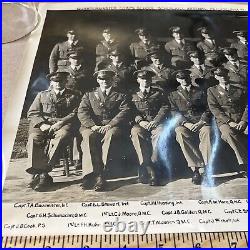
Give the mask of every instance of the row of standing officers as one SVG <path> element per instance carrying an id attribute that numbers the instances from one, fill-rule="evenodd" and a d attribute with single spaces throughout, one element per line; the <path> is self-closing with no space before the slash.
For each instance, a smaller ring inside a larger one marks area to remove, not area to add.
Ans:
<path id="1" fill-rule="evenodd" d="M 178 115 L 179 119 L 175 129 L 176 139 L 180 146 L 189 167 L 193 169 L 192 183 L 200 184 L 202 179 L 201 169 L 207 166 L 210 158 L 211 150 L 211 119 L 214 114 L 223 140 L 230 145 L 234 151 L 241 169 L 247 168 L 247 142 L 246 137 L 248 125 L 247 92 L 247 64 L 239 65 L 244 62 L 239 57 L 239 50 L 235 48 L 227 48 L 223 50 L 227 60 L 223 65 L 215 68 L 206 64 L 207 57 L 196 50 L 189 50 L 187 54 L 193 64 L 189 70 L 177 70 L 181 65 L 186 65 L 186 61 L 182 64 L 172 53 L 171 61 L 172 69 L 165 64 L 163 55 L 161 50 L 155 46 L 147 52 L 147 57 L 138 59 L 133 65 L 125 66 L 125 62 L 117 60 L 121 54 L 117 47 L 108 53 L 110 61 L 97 61 L 97 66 L 94 75 L 96 79 L 96 88 L 92 89 L 93 85 L 92 80 L 87 81 L 86 74 L 79 75 L 75 73 L 82 67 L 79 50 L 68 51 L 70 66 L 61 61 L 48 76 L 51 88 L 38 94 L 28 112 L 28 117 L 31 123 L 28 144 L 28 151 L 30 168 L 26 171 L 33 176 L 28 186 L 38 191 L 46 190 L 54 181 L 49 174 L 58 159 L 61 150 L 78 131 L 80 125 L 83 179 L 82 188 L 86 187 L 89 179 L 94 178 L 94 190 L 99 191 L 104 190 L 106 185 L 104 171 L 109 156 L 117 150 L 122 137 L 130 135 L 137 154 L 141 170 L 140 181 L 154 186 L 159 184 L 156 168 L 159 161 L 158 153 L 160 148 L 159 139 L 162 135 L 165 121 Z M 118 71 L 113 68 L 118 64 L 123 65 L 126 73 L 121 78 Z M 234 67 L 239 71 L 241 65 L 243 69 L 241 74 L 229 70 Z M 132 80 L 131 75 L 135 78 L 138 85 L 131 84 Z M 178 33 L 178 27 L 174 27 L 173 33 Z M 137 47 L 131 44 L 130 49 Z M 58 66 L 66 66 L 66 70 Z M 152 64 L 147 64 L 149 58 Z M 203 178 L 207 178 L 205 171 Z M 56 45 L 51 53 L 55 52 Z M 157 73 L 162 70 L 161 74 Z"/>

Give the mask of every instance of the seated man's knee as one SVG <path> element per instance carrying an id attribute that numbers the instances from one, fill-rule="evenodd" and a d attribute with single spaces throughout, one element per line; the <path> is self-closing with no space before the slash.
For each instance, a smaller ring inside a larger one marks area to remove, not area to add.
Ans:
<path id="1" fill-rule="evenodd" d="M 187 132 L 187 128 L 186 128 L 183 126 L 179 126 L 175 128 L 175 132 L 177 135 L 186 133 Z"/>
<path id="2" fill-rule="evenodd" d="M 224 140 L 229 137 L 234 136 L 235 134 L 234 130 L 228 125 L 222 125 L 220 128 L 221 134 L 221 138 Z"/>
<path id="3" fill-rule="evenodd" d="M 142 132 L 143 134 L 143 128 L 139 126 L 134 126 L 131 130 L 131 135 L 132 137 L 140 135 Z"/>

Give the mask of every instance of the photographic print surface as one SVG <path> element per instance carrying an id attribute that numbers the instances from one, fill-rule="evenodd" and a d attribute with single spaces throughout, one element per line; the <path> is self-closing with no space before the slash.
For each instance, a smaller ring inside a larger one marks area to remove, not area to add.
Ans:
<path id="1" fill-rule="evenodd" d="M 48 10 L 31 75 L 3 192 L 3 202 L 86 202 L 90 201 L 151 200 L 247 199 L 247 150 L 248 118 L 247 95 L 248 87 L 247 12 L 239 11 L 223 11 L 152 9 L 100 9 L 80 10 Z"/>

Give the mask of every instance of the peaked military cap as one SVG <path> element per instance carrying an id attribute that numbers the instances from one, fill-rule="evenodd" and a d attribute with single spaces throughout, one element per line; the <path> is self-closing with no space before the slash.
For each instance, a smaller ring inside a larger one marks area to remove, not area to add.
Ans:
<path id="1" fill-rule="evenodd" d="M 209 32 L 208 28 L 203 26 L 204 27 L 199 27 L 197 30 L 198 32 L 207 34 Z"/>
<path id="2" fill-rule="evenodd" d="M 236 36 L 240 36 L 245 37 L 247 36 L 247 32 L 243 30 L 237 30 L 233 31 L 233 34 L 236 34 Z"/>
<path id="3" fill-rule="evenodd" d="M 65 80 L 66 78 L 69 74 L 68 72 L 53 72 L 51 73 L 46 76 L 48 80 L 49 79 L 51 81 L 57 81 L 55 82 Z"/>
<path id="4" fill-rule="evenodd" d="M 76 34 L 76 31 L 73 29 L 67 29 L 66 32 L 68 34 L 73 34 L 71 35 Z"/>
<path id="5" fill-rule="evenodd" d="M 189 57 L 200 57 L 199 52 L 197 51 L 188 51 L 187 54 Z"/>
<path id="6" fill-rule="evenodd" d="M 138 70 L 134 72 L 134 75 L 138 78 L 147 79 L 151 78 L 155 75 L 154 72 L 151 71 L 146 69 L 140 69 L 142 70 Z"/>
<path id="7" fill-rule="evenodd" d="M 120 50 L 121 49 L 115 49 L 109 52 L 109 56 L 113 56 L 111 55 L 115 56 L 120 55 L 122 54 Z"/>
<path id="8" fill-rule="evenodd" d="M 184 79 L 189 76 L 190 76 L 191 71 L 186 69 L 182 70 L 178 70 L 173 72 L 172 75 L 176 77 L 174 78 Z"/>
<path id="9" fill-rule="evenodd" d="M 232 55 L 237 54 L 237 49 L 235 48 L 223 48 L 222 51 L 225 55 Z"/>
<path id="10" fill-rule="evenodd" d="M 215 74 L 213 75 L 222 76 L 227 76 L 229 71 L 226 69 L 222 67 L 219 67 L 214 69 L 211 71 Z"/>
<path id="11" fill-rule="evenodd" d="M 181 32 L 181 28 L 178 26 L 173 26 L 169 28 L 169 31 L 173 33 L 177 33 Z"/>
<path id="12" fill-rule="evenodd" d="M 77 51 L 71 51 L 68 53 L 68 57 L 74 59 L 80 59 L 82 57 L 82 53 L 81 52 L 76 50 Z"/>
<path id="13" fill-rule="evenodd" d="M 136 28 L 135 33 L 136 33 L 141 36 L 146 36 L 150 34 L 149 30 L 144 27 L 142 27 L 137 29 Z"/>

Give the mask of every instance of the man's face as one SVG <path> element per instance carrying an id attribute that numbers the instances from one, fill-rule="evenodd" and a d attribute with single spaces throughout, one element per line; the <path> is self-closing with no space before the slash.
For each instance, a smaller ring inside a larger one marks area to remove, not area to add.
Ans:
<path id="1" fill-rule="evenodd" d="M 72 66 L 79 66 L 81 64 L 81 60 L 78 58 L 69 58 L 69 61 Z"/>
<path id="2" fill-rule="evenodd" d="M 150 36 L 148 35 L 139 35 L 139 39 L 145 44 L 149 42 L 150 40 Z"/>
<path id="3" fill-rule="evenodd" d="M 248 42 L 247 41 L 247 38 L 246 37 L 241 35 L 237 35 L 237 38 L 244 43 Z"/>
<path id="4" fill-rule="evenodd" d="M 75 33 L 68 33 L 67 36 L 68 40 L 71 41 L 76 41 L 77 39 L 77 37 Z"/>
<path id="5" fill-rule="evenodd" d="M 159 57 L 151 57 L 151 60 L 154 65 L 161 65 L 162 63 L 162 59 Z"/>
<path id="6" fill-rule="evenodd" d="M 206 39 L 211 39 L 212 38 L 211 34 L 210 34 L 207 32 L 203 32 L 201 33 L 202 37 L 204 37 Z"/>
<path id="7" fill-rule="evenodd" d="M 174 38 L 175 39 L 179 40 L 182 39 L 183 36 L 182 35 L 180 32 L 173 32 L 172 35 Z"/>
<path id="8" fill-rule="evenodd" d="M 105 40 L 106 41 L 110 41 L 114 40 L 114 36 L 110 33 L 108 33 L 104 32 L 103 35 L 103 36 Z"/>
<path id="9" fill-rule="evenodd" d="M 238 57 L 236 53 L 234 54 L 225 54 L 225 58 L 226 57 L 228 61 L 230 61 L 234 62 L 238 60 Z"/>
<path id="10" fill-rule="evenodd" d="M 189 76 L 185 76 L 185 78 L 177 78 L 179 77 L 176 78 L 177 82 L 179 82 L 181 86 L 186 87 L 188 87 L 191 83 L 191 78 Z"/>
<path id="11" fill-rule="evenodd" d="M 112 86 L 112 81 L 113 77 L 107 77 L 103 78 L 101 77 L 97 77 L 97 81 L 99 85 L 102 89 L 107 89 Z"/>
<path id="12" fill-rule="evenodd" d="M 50 85 L 52 86 L 54 90 L 60 91 L 64 89 L 65 87 L 66 81 L 64 80 L 60 80 L 62 81 L 51 81 Z"/>
<path id="13" fill-rule="evenodd" d="M 121 56 L 119 55 L 111 55 L 110 58 L 111 59 L 113 63 L 119 63 L 121 60 Z"/>
<path id="14" fill-rule="evenodd" d="M 196 57 L 192 57 L 191 55 L 190 60 L 196 65 L 201 65 L 202 64 L 202 60 L 198 57 L 194 56 Z"/>
<path id="15" fill-rule="evenodd" d="M 137 80 L 137 81 L 140 85 L 140 89 L 141 87 L 142 89 L 150 87 L 152 83 L 152 78 L 149 77 L 145 79 L 146 78 L 142 78 L 138 77 Z"/>
<path id="16" fill-rule="evenodd" d="M 227 76 L 223 76 L 217 75 L 215 74 L 214 76 L 216 80 L 220 81 L 218 82 L 224 84 L 228 82 L 229 77 Z"/>

